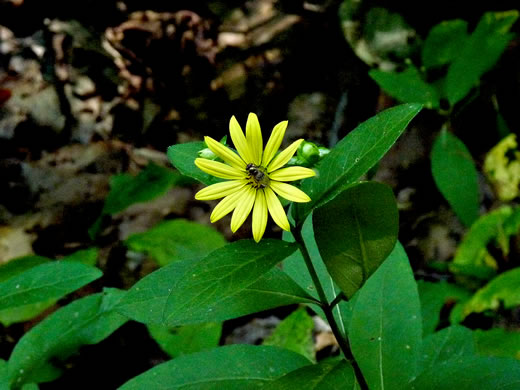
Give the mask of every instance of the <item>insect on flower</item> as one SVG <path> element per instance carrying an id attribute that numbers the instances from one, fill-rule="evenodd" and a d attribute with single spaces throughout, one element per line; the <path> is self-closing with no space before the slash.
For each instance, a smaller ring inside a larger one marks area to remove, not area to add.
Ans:
<path id="1" fill-rule="evenodd" d="M 298 140 L 276 155 L 284 136 L 287 126 L 287 121 L 281 122 L 275 126 L 264 150 L 261 129 L 256 114 L 250 113 L 247 120 L 245 136 L 234 115 L 230 121 L 230 135 L 238 154 L 217 141 L 210 137 L 205 137 L 205 141 L 209 149 L 225 162 L 224 163 L 201 158 L 195 160 L 196 166 L 205 172 L 216 177 L 230 180 L 208 186 L 197 193 L 194 197 L 199 200 L 211 200 L 223 198 L 213 211 L 210 218 L 211 222 L 215 222 L 233 211 L 231 222 L 231 229 L 234 233 L 244 222 L 252 210 L 253 214 L 252 224 L 253 236 L 256 242 L 260 241 L 266 229 L 268 212 L 276 224 L 285 230 L 289 231 L 290 227 L 286 214 L 279 200 L 277 195 L 294 202 L 307 202 L 311 200 L 302 190 L 283 182 L 292 181 L 312 177 L 316 173 L 311 169 L 296 166 L 283 168 L 295 153 L 304 139 Z"/>

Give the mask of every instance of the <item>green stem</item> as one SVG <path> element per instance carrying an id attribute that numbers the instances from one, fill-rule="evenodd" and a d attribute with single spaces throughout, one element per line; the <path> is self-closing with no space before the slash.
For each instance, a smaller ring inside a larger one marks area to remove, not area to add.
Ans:
<path id="1" fill-rule="evenodd" d="M 341 350 L 346 359 L 350 361 L 354 369 L 358 381 L 362 389 L 369 389 L 359 367 L 351 351 L 349 343 L 340 330 L 332 312 L 333 306 L 329 304 L 325 293 L 309 254 L 301 232 L 302 228 L 301 224 L 293 230 L 293 234 L 301 252 L 318 294 L 322 309 Z"/>

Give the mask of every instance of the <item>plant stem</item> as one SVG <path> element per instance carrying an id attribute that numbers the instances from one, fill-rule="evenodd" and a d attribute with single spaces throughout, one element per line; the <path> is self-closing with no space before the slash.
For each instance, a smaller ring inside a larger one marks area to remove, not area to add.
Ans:
<path id="1" fill-rule="evenodd" d="M 301 233 L 302 225 L 298 225 L 292 232 L 301 252 L 318 294 L 322 309 L 341 350 L 346 359 L 350 361 L 354 370 L 361 389 L 369 389 L 359 367 L 351 351 L 348 341 L 341 332 L 334 317 L 332 310 L 333 306 L 329 304 L 325 293 L 309 254 Z"/>

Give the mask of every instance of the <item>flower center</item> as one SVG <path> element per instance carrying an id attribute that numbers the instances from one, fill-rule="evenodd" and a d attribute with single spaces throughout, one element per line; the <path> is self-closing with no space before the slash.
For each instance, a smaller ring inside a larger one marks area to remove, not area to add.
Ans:
<path id="1" fill-rule="evenodd" d="M 248 174 L 249 183 L 256 189 L 263 188 L 267 187 L 270 181 L 269 177 L 265 168 L 260 166 L 256 166 L 255 164 L 250 163 L 246 166 L 246 170 Z"/>

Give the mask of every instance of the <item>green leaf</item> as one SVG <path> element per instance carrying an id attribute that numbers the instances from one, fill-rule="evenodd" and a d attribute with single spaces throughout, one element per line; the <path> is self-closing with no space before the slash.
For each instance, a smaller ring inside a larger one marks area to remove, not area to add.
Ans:
<path id="1" fill-rule="evenodd" d="M 349 362 L 344 359 L 329 359 L 316 364 L 303 367 L 288 373 L 277 380 L 268 387 L 273 390 L 292 390 L 296 389 L 315 390 L 321 390 L 360 389 L 352 367 Z"/>
<path id="2" fill-rule="evenodd" d="M 428 335 L 434 332 L 439 324 L 441 310 L 447 303 L 451 304 L 469 299 L 471 295 L 470 292 L 456 285 L 443 281 L 435 283 L 419 280 L 417 283 L 421 303 L 423 326 L 423 335 Z"/>
<path id="3" fill-rule="evenodd" d="M 188 143 L 173 145 L 168 148 L 167 153 L 169 160 L 182 174 L 195 179 L 204 184 L 209 185 L 222 181 L 222 180 L 208 174 L 207 174 L 194 165 L 195 158 L 198 158 L 198 152 L 206 147 L 205 142 L 191 142 Z"/>
<path id="4" fill-rule="evenodd" d="M 467 28 L 467 22 L 459 19 L 444 21 L 438 24 L 431 29 L 423 45 L 422 52 L 422 65 L 428 68 L 436 67 L 448 64 L 455 60 L 460 54 L 464 46 L 467 42 L 468 37 Z"/>
<path id="5" fill-rule="evenodd" d="M 404 249 L 398 244 L 388 258 L 366 283 L 360 291 L 352 317 L 349 332 L 349 337 L 353 354 L 360 367 L 370 389 L 400 389 L 415 376 L 422 335 L 420 304 L 415 280 Z"/>
<path id="6" fill-rule="evenodd" d="M 94 267 L 97 263 L 98 257 L 98 252 L 99 252 L 98 248 L 87 248 L 89 249 L 79 250 L 63 258 L 62 261 L 73 261 L 81 263 L 90 266 Z"/>
<path id="7" fill-rule="evenodd" d="M 478 389 L 487 390 L 513 390 L 518 389 L 518 383 L 520 383 L 520 362 L 506 358 L 502 358 L 471 356 L 462 356 L 444 362 L 426 371 L 409 383 L 406 389 L 411 390 L 474 390 Z"/>
<path id="8" fill-rule="evenodd" d="M 162 266 L 166 265 L 177 260 L 195 257 L 201 257 L 205 256 L 212 251 L 223 246 L 226 242 L 222 234 L 212 228 L 193 222 L 181 219 L 174 219 L 176 220 L 166 221 L 143 233 L 131 235 L 124 243 L 133 251 L 148 253 L 153 258 Z"/>
<path id="9" fill-rule="evenodd" d="M 470 153 L 462 141 L 452 134 L 446 131 L 442 131 L 436 139 L 433 148 L 431 158 L 433 177 L 438 188 L 459 218 L 466 226 L 470 226 L 479 217 L 479 205 L 478 174 Z"/>
<path id="10" fill-rule="evenodd" d="M 275 346 L 287 349 L 300 354 L 304 356 L 311 361 L 315 361 L 314 344 L 312 337 L 312 333 L 314 328 L 314 323 L 311 317 L 307 314 L 306 309 L 302 307 L 292 313 L 286 318 L 280 322 L 272 334 L 264 340 L 263 345 Z"/>
<path id="11" fill-rule="evenodd" d="M 391 252 L 397 240 L 398 228 L 398 211 L 396 202 L 391 188 L 386 185 L 375 182 L 366 182 L 353 185 L 345 190 L 331 201 L 313 212 L 313 222 L 315 229 L 315 238 L 323 260 L 331 276 L 348 298 L 352 297 L 355 293 L 375 271 Z"/>
<path id="12" fill-rule="evenodd" d="M 113 215 L 122 211 L 134 204 L 151 200 L 165 193 L 179 179 L 179 175 L 169 169 L 151 163 L 135 177 L 128 174 L 122 174 L 112 177 L 111 182 L 111 187 L 109 195 L 107 196 L 103 210 L 103 214 Z"/>
<path id="13" fill-rule="evenodd" d="M 217 348 L 211 351 L 185 355 L 157 366 L 134 378 L 122 386 L 119 390 L 132 390 L 153 389 L 170 390 L 176 389 L 191 390 L 208 390 L 212 389 L 239 390 L 245 389 L 252 390 L 265 386 L 270 386 L 273 380 L 287 373 L 309 364 L 310 362 L 300 355 L 290 351 L 279 348 L 266 346 L 238 345 L 231 345 Z"/>
<path id="14" fill-rule="evenodd" d="M 146 202 L 164 194 L 177 182 L 182 180 L 182 176 L 172 170 L 150 163 L 147 167 L 140 172 L 136 177 L 126 173 L 113 176 L 110 182 L 110 191 L 106 199 L 100 216 L 89 230 L 90 237 L 94 238 L 98 233 L 101 228 L 104 216 L 117 214 L 134 204 L 139 203 Z"/>
<path id="15" fill-rule="evenodd" d="M 170 357 L 175 358 L 182 355 L 189 354 L 206 350 L 211 349 L 218 346 L 222 331 L 222 323 L 204 323 L 171 328 L 161 325 L 148 325 L 148 329 L 151 336 L 159 345 L 163 351 L 167 353 Z"/>
<path id="16" fill-rule="evenodd" d="M 312 298 L 306 294 L 285 275 L 280 271 L 272 268 L 295 250 L 296 245 L 276 240 L 263 240 L 258 244 L 251 240 L 240 240 L 218 249 L 203 259 L 197 258 L 175 262 L 154 272 L 141 280 L 130 290 L 118 309 L 124 314 L 140 322 L 172 326 L 213 321 L 220 321 L 241 316 L 266 309 L 298 302 L 313 302 Z"/>
<path id="17" fill-rule="evenodd" d="M 316 167 L 319 172 L 317 176 L 312 178 L 303 180 L 301 188 L 312 200 L 307 203 L 296 204 L 293 210 L 295 219 L 300 225 L 313 209 L 322 205 L 331 200 L 348 186 L 356 181 L 383 157 L 412 120 L 423 107 L 419 104 L 404 104 L 384 111 L 362 123 L 338 143 L 320 162 Z"/>
<path id="18" fill-rule="evenodd" d="M 8 308 L 0 311 L 0 323 L 6 327 L 12 324 L 27 321 L 37 316 L 47 309 L 52 306 L 56 303 L 56 299 L 51 299 L 46 301 L 25 305 Z"/>
<path id="19" fill-rule="evenodd" d="M 52 299 L 58 299 L 98 278 L 102 275 L 101 271 L 95 268 L 74 262 L 55 261 L 41 264 L 0 283 L 0 309 L 2 310 L 13 307 L 22 306 L 35 303 L 48 301 Z"/>
<path id="20" fill-rule="evenodd" d="M 478 82 L 484 73 L 491 69 L 499 59 L 501 55 L 514 35 L 508 32 L 518 17 L 518 11 L 514 10 L 505 12 L 489 12 L 483 15 L 475 30 L 466 41 L 449 68 L 446 80 L 446 97 L 452 106 L 464 98 L 468 93 Z"/>
<path id="21" fill-rule="evenodd" d="M 419 103 L 424 104 L 426 108 L 433 109 L 439 108 L 439 94 L 436 88 L 432 85 L 424 81 L 423 77 L 415 67 L 411 66 L 399 73 L 382 71 L 374 69 L 369 72 L 370 77 L 389 95 L 403 103 Z"/>
<path id="22" fill-rule="evenodd" d="M 498 309 L 501 303 L 507 309 L 520 305 L 520 268 L 515 268 L 499 275 L 482 288 L 477 291 L 474 295 L 464 306 L 463 313 L 463 318 L 472 313 L 479 313 L 488 310 L 494 310 Z"/>
<path id="23" fill-rule="evenodd" d="M 9 380 L 11 384 L 19 385 L 30 380 L 46 362 L 53 358 L 64 359 L 83 345 L 99 343 L 127 321 L 127 319 L 114 311 L 114 307 L 126 292 L 114 289 L 108 289 L 103 293 L 95 294 L 75 301 L 50 315 L 24 335 L 17 343 L 10 357 L 8 364 Z"/>
<path id="24" fill-rule="evenodd" d="M 302 229 L 302 236 L 323 289 L 328 300 L 330 302 L 341 292 L 330 276 L 321 258 L 315 239 L 313 227 L 312 218 L 308 218 L 304 223 Z M 285 273 L 305 291 L 318 300 L 318 294 L 300 251 L 297 251 L 283 261 L 282 268 Z M 343 321 L 343 312 L 348 304 L 343 301 L 334 307 L 332 311 L 335 319 L 342 333 L 346 334 L 347 328 Z M 310 307 L 324 319 L 327 318 L 319 305 L 311 304 Z M 290 232 L 283 232 L 283 239 L 289 242 L 294 242 L 294 238 Z"/>
<path id="25" fill-rule="evenodd" d="M 0 283 L 1 283 L 30 269 L 44 263 L 51 261 L 49 258 L 40 256 L 32 255 L 22 257 L 13 259 L 8 262 L 4 264 L 0 265 Z"/>
<path id="26" fill-rule="evenodd" d="M 10 389 L 9 385 L 7 367 L 7 362 L 4 360 L 0 359 L 0 390 L 8 390 Z M 32 384 L 26 384 L 21 387 L 21 390 L 38 390 L 38 386 L 34 383 L 30 383 Z"/>
<path id="27" fill-rule="evenodd" d="M 475 330 L 473 334 L 477 350 L 479 354 L 487 356 L 506 357 L 512 357 L 520 360 L 520 331 L 509 331 L 499 328 L 494 329 L 486 330 Z"/>
<path id="28" fill-rule="evenodd" d="M 472 331 L 462 326 L 455 325 L 444 329 L 428 336 L 422 342 L 420 357 L 418 365 L 418 372 L 420 373 L 430 369 L 438 365 L 445 364 L 445 362 L 458 357 L 470 356 L 475 355 L 475 348 Z"/>
<path id="29" fill-rule="evenodd" d="M 495 274 L 496 263 L 487 250 L 487 245 L 493 240 L 497 238 L 501 235 L 507 236 L 516 233 L 514 230 L 516 224 L 511 222 L 516 220 L 516 216 L 511 221 L 509 218 L 515 214 L 514 209 L 508 206 L 503 206 L 479 218 L 471 227 L 457 249 L 453 262 L 449 265 L 452 272 L 476 277 L 482 279 L 488 279 Z M 505 224 L 509 220 L 510 224 Z"/>

